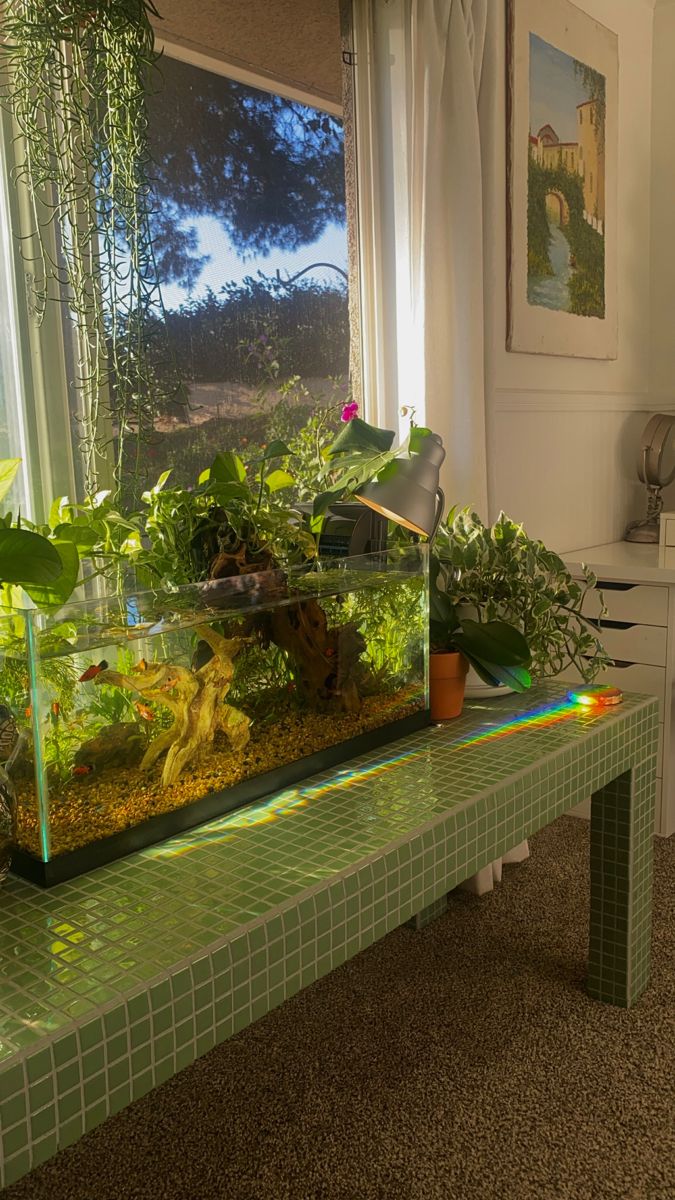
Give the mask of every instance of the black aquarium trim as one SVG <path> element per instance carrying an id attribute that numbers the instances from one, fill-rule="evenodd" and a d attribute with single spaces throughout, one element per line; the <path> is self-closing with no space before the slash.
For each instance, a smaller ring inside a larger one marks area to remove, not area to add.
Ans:
<path id="1" fill-rule="evenodd" d="M 45 888 L 64 882 L 209 821 L 252 802 L 256 802 L 331 767 L 344 765 L 347 761 L 430 725 L 430 712 L 425 709 L 259 775 L 251 777 L 230 788 L 204 796 L 199 800 L 174 811 L 153 817 L 138 825 L 44 863 L 18 848 L 13 852 L 11 870 L 20 877 Z"/>

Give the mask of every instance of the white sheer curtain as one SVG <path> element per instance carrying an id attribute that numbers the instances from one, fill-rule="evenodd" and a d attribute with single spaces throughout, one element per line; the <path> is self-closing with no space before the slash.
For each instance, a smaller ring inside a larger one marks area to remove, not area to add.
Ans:
<path id="1" fill-rule="evenodd" d="M 489 161 L 492 139 L 504 135 L 503 115 L 499 122 L 498 39 L 504 35 L 493 0 L 354 0 L 353 15 L 356 57 L 355 100 L 364 386 L 369 415 L 388 427 L 406 428 L 400 407 L 414 407 L 418 423 L 426 423 L 443 437 L 447 453 L 442 481 L 449 504 L 468 505 L 487 516 L 487 487 L 484 391 L 484 225 L 483 160 Z M 475 875 L 465 886 L 480 895 L 501 877 L 501 860 Z M 504 861 L 520 861 L 529 854 L 526 841 Z"/>
<path id="2" fill-rule="evenodd" d="M 447 452 L 444 481 L 448 501 L 487 511 L 483 369 L 483 236 L 481 144 L 478 109 L 487 32 L 488 0 L 359 0 L 354 6 L 356 61 L 355 94 L 362 259 L 362 303 L 364 346 L 364 393 L 380 422 L 396 427 L 401 406 L 414 406 L 417 417 L 443 436 Z"/>

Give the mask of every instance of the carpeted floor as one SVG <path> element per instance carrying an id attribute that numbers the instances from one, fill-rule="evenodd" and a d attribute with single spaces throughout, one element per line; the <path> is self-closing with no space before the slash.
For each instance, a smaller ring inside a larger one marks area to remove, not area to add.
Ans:
<path id="1" fill-rule="evenodd" d="M 586 950 L 588 829 L 584 822 L 564 817 L 533 840 L 530 862 L 506 869 L 503 887 L 483 900 L 454 892 L 447 915 L 421 933 L 400 929 L 116 1117 L 3 1194 L 5 1200 L 485 1200 L 675 1200 L 675 840 L 657 841 L 653 983 L 630 1013 L 593 1003 L 583 992 Z"/>

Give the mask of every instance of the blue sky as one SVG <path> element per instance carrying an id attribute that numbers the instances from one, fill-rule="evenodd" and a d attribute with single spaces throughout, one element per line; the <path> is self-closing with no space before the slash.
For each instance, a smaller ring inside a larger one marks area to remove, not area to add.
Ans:
<path id="1" fill-rule="evenodd" d="M 561 141 L 574 143 L 578 139 L 576 106 L 590 98 L 581 81 L 574 74 L 574 59 L 530 32 L 530 131 L 536 134 L 541 127 L 548 123 L 553 127 Z"/>
<path id="2" fill-rule="evenodd" d="M 224 284 L 230 282 L 241 283 L 246 276 L 256 276 L 259 269 L 267 275 L 274 277 L 278 268 L 283 279 L 291 276 L 304 267 L 318 261 L 331 262 L 345 270 L 347 269 L 347 234 L 345 225 L 330 224 L 319 239 L 295 252 L 273 249 L 269 255 L 240 256 L 234 248 L 221 224 L 215 218 L 205 217 L 189 221 L 197 229 L 199 240 L 199 254 L 211 255 L 194 288 L 192 296 L 197 299 L 205 295 L 209 287 L 217 293 Z M 166 308 L 176 308 L 189 298 L 186 290 L 175 284 L 162 285 L 162 295 Z M 335 271 L 321 269 L 303 276 L 303 282 L 312 280 L 338 287 L 343 280 Z"/>

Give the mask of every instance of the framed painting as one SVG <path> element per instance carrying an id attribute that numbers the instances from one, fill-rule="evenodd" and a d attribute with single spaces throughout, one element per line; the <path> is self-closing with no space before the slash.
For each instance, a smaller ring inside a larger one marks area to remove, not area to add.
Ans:
<path id="1" fill-rule="evenodd" d="M 617 357 L 617 195 L 618 43 L 616 35 L 566 0 L 507 0 L 508 33 L 507 70 L 508 165 L 507 169 L 508 249 L 508 350 L 553 355 L 609 359 Z"/>

